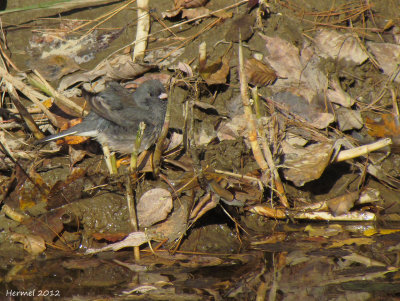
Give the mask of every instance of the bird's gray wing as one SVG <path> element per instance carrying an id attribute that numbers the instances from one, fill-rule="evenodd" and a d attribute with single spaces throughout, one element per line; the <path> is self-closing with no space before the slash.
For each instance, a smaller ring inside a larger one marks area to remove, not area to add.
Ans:
<path id="1" fill-rule="evenodd" d="M 104 90 L 96 94 L 85 91 L 83 93 L 85 98 L 87 99 L 91 106 L 91 110 L 103 118 L 121 126 L 125 126 L 127 121 L 126 118 L 127 113 L 132 112 L 136 106 L 133 98 L 133 94 L 126 89 L 122 87 L 116 82 L 110 82 Z"/>

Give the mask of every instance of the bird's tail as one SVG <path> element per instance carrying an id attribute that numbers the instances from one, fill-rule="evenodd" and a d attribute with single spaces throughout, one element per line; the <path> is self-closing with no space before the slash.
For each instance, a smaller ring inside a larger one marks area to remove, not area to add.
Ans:
<path id="1" fill-rule="evenodd" d="M 55 140 L 68 136 L 77 134 L 78 132 L 78 131 L 75 127 L 71 127 L 71 128 L 56 134 L 51 135 L 44 138 L 35 142 L 35 144 L 39 144 Z"/>

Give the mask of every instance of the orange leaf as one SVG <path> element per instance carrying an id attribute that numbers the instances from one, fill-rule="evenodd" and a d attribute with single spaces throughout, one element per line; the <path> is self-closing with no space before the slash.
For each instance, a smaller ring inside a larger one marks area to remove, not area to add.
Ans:
<path id="1" fill-rule="evenodd" d="M 66 136 L 61 139 L 57 140 L 57 144 L 61 144 L 65 143 L 69 145 L 73 145 L 80 144 L 88 140 L 89 138 L 90 137 L 74 136 Z M 61 131 L 66 130 L 77 124 L 81 123 L 82 122 L 82 118 L 76 118 L 78 119 L 74 119 L 67 122 L 60 128 Z"/>
<path id="2" fill-rule="evenodd" d="M 400 127 L 399 120 L 397 116 L 393 116 L 393 114 L 383 114 L 381 115 L 381 119 L 380 121 L 376 121 L 368 117 L 366 117 L 366 126 L 368 130 L 368 134 L 374 137 L 380 137 L 378 138 L 387 137 L 391 137 L 395 136 L 400 135 Z"/>

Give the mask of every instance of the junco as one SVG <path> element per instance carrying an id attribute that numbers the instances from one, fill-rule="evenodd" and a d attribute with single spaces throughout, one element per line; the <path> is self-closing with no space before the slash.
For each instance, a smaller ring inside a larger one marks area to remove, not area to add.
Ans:
<path id="1" fill-rule="evenodd" d="M 104 90 L 96 94 L 85 91 L 84 96 L 89 102 L 91 106 L 91 110 L 81 123 L 59 133 L 47 137 L 37 142 L 41 143 L 72 135 L 92 137 L 102 144 L 107 144 L 111 150 L 115 151 L 122 154 L 128 154 L 132 153 L 139 125 L 143 121 L 146 125 L 139 152 L 146 150 L 152 146 L 156 141 L 163 125 L 167 107 L 167 95 L 164 87 L 160 81 L 156 80 L 148 80 L 138 87 L 133 94 L 116 82 L 109 82 Z"/>

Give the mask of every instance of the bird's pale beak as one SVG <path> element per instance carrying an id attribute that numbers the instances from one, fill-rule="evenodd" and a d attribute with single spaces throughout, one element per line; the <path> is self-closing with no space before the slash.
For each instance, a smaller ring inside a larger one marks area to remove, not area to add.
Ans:
<path id="1" fill-rule="evenodd" d="M 168 94 L 166 93 L 162 93 L 159 95 L 159 99 L 167 99 L 168 98 Z"/>

